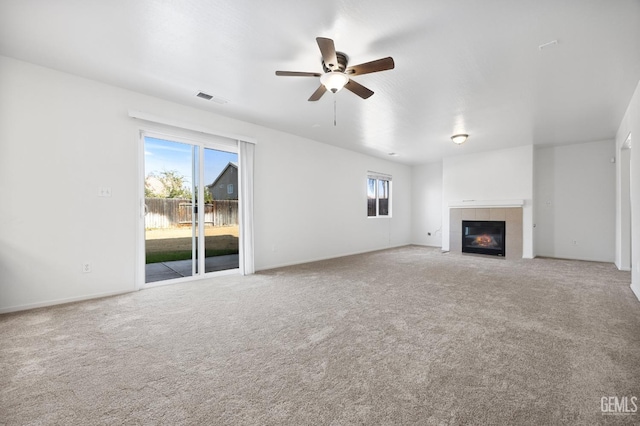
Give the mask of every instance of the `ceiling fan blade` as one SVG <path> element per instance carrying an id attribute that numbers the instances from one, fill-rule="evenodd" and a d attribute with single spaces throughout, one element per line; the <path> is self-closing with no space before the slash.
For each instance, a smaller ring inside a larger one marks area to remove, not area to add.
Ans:
<path id="1" fill-rule="evenodd" d="M 306 72 L 282 71 L 276 71 L 276 75 L 279 76 L 289 76 L 310 77 L 319 77 L 323 74 L 320 73 Z"/>
<path id="2" fill-rule="evenodd" d="M 335 48 L 333 40 L 328 38 L 317 37 L 316 39 L 324 61 L 324 63 L 329 69 L 333 70 L 338 66 L 338 62 Z"/>
<path id="3" fill-rule="evenodd" d="M 320 99 L 326 91 L 327 90 L 325 86 L 321 84 L 318 89 L 314 92 L 308 100 L 309 101 L 316 101 Z"/>
<path id="4" fill-rule="evenodd" d="M 389 57 L 381 59 L 349 67 L 346 69 L 345 73 L 349 75 L 359 75 L 376 72 L 392 69 L 395 67 L 394 61 L 392 57 Z"/>
<path id="5" fill-rule="evenodd" d="M 353 80 L 349 80 L 349 81 L 344 87 L 352 92 L 357 95 L 364 99 L 368 98 L 374 94 L 374 92 L 358 83 Z"/>

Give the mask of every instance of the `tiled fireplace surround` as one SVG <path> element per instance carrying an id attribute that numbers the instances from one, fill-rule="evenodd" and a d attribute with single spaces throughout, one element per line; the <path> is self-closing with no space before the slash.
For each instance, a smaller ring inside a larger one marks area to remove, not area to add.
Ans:
<path id="1" fill-rule="evenodd" d="M 449 235 L 451 252 L 462 252 L 462 220 L 493 220 L 506 222 L 506 258 L 516 259 L 522 258 L 523 252 L 523 211 L 522 207 L 515 207 L 497 208 L 492 207 L 490 208 L 450 208 L 450 230 Z"/>

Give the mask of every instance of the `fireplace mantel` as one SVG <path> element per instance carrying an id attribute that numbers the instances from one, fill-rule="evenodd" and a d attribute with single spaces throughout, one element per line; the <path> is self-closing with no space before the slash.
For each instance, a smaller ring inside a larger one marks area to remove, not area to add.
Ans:
<path id="1" fill-rule="evenodd" d="M 449 201 L 448 206 L 450 208 L 499 208 L 524 207 L 524 199 L 514 199 L 512 200 L 467 200 Z"/>

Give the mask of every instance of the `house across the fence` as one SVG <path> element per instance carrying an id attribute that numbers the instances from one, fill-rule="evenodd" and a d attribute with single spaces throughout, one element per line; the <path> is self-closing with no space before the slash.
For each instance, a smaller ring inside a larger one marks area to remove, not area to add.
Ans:
<path id="1" fill-rule="evenodd" d="M 214 200 L 238 200 L 238 165 L 234 162 L 230 162 L 214 181 L 213 183 L 207 186 Z"/>

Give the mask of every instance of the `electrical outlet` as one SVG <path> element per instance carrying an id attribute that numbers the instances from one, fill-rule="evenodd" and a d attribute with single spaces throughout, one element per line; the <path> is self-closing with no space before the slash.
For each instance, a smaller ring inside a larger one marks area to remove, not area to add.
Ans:
<path id="1" fill-rule="evenodd" d="M 111 197 L 111 188 L 109 187 L 100 187 L 98 191 L 98 196 L 101 197 Z"/>
<path id="2" fill-rule="evenodd" d="M 577 241 L 575 240 L 573 240 L 572 243 L 573 245 L 577 245 Z"/>
<path id="3" fill-rule="evenodd" d="M 91 271 L 91 264 L 88 262 L 86 262 L 82 264 L 82 272 L 85 273 L 90 273 Z"/>

